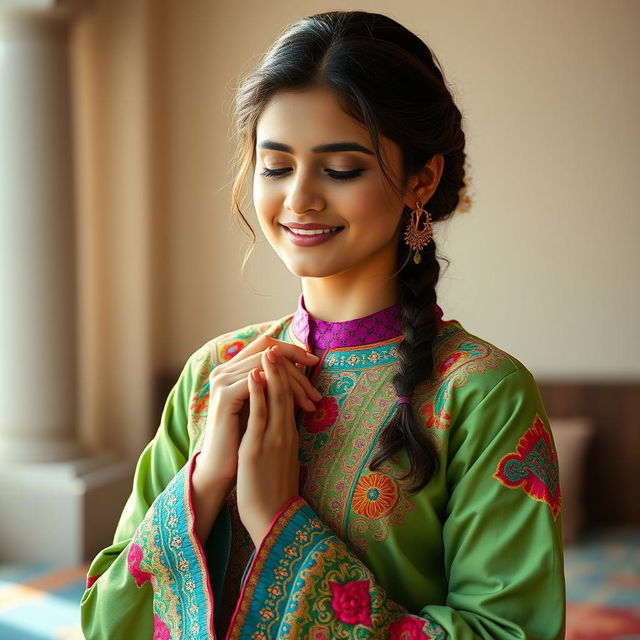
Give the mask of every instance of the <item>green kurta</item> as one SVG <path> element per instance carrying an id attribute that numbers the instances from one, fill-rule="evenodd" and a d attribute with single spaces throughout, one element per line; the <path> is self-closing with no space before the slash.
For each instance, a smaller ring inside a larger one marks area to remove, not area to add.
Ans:
<path id="1" fill-rule="evenodd" d="M 140 457 L 131 494 L 116 531 L 113 545 L 101 552 L 90 566 L 87 589 L 82 600 L 82 622 L 86 640 L 118 640 L 227 638 L 332 640 L 337 638 L 408 639 L 444 638 L 547 639 L 564 637 L 565 604 L 557 459 L 547 417 L 536 384 L 528 370 L 512 356 L 466 331 L 455 319 L 440 323 L 433 349 L 435 366 L 431 380 L 418 386 L 413 397 L 413 414 L 437 446 L 441 462 L 439 472 L 417 495 L 411 495 L 401 475 L 409 467 L 404 450 L 373 473 L 367 469 L 379 434 L 395 410 L 395 393 L 390 380 L 397 369 L 397 346 L 401 337 L 361 346 L 329 349 L 312 373 L 312 383 L 324 394 L 315 413 L 299 414 L 301 493 L 285 504 L 256 552 L 239 519 L 234 494 L 230 495 L 203 549 L 194 532 L 189 479 L 201 441 L 208 408 L 208 382 L 210 371 L 263 333 L 306 347 L 291 330 L 291 314 L 278 321 L 255 325 L 212 339 L 190 358 L 167 400 L 158 432 Z"/>

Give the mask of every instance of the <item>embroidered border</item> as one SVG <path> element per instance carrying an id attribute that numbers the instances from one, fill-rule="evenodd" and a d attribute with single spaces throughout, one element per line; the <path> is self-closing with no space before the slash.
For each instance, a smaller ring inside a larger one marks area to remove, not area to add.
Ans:
<path id="1" fill-rule="evenodd" d="M 155 615 L 168 629 L 171 640 L 202 639 L 210 638 L 214 634 L 213 617 L 213 598 L 210 588 L 208 572 L 202 548 L 193 530 L 193 512 L 189 493 L 190 483 L 188 479 L 193 467 L 193 458 L 190 463 L 185 464 L 155 501 L 135 533 L 130 549 L 130 562 L 135 568 L 136 581 L 139 587 L 149 578 L 154 589 L 153 611 Z M 137 548 L 141 550 L 141 558 L 134 557 Z"/>

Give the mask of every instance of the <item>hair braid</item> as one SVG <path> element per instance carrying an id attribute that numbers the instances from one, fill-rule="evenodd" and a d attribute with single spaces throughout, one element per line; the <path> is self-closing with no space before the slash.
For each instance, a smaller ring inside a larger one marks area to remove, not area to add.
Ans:
<path id="1" fill-rule="evenodd" d="M 431 375 L 434 364 L 432 344 L 437 334 L 437 325 L 435 309 L 437 301 L 436 286 L 439 276 L 440 266 L 436 257 L 436 246 L 433 240 L 420 252 L 424 260 L 417 266 L 410 259 L 399 274 L 399 303 L 402 309 L 403 339 L 398 346 L 399 371 L 395 374 L 392 380 L 397 395 L 411 397 L 417 385 Z M 421 489 L 438 469 L 438 457 L 434 445 L 414 419 L 411 405 L 399 404 L 391 420 L 380 435 L 378 449 L 370 465 L 370 469 L 375 470 L 385 460 L 405 445 L 411 467 L 404 478 L 412 477 L 411 490 L 415 492 Z"/>

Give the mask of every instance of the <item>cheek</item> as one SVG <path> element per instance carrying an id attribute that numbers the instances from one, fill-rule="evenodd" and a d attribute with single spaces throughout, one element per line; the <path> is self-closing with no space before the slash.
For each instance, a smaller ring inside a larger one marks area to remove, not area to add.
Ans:
<path id="1" fill-rule="evenodd" d="M 277 215 L 280 209 L 280 205 L 277 194 L 274 189 L 270 189 L 260 180 L 255 180 L 253 186 L 253 203 L 260 223 L 264 230 L 264 224 Z"/>
<path id="2" fill-rule="evenodd" d="M 345 195 L 345 199 L 342 203 L 344 207 L 343 211 L 348 212 L 349 225 L 357 226 L 364 233 L 370 231 L 372 235 L 379 235 L 381 228 L 394 228 L 402 208 L 392 201 L 379 183 L 375 182 L 371 184 L 362 183 L 359 187 L 355 188 Z"/>

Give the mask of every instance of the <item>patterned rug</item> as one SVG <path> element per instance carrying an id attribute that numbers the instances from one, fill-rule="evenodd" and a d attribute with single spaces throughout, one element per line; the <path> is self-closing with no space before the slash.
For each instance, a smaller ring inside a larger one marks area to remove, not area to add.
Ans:
<path id="1" fill-rule="evenodd" d="M 567 629 L 566 640 L 640 640 L 640 530 L 618 530 L 592 533 L 584 538 L 580 545 L 565 550 L 565 567 L 567 582 Z M 0 640 L 83 640 L 79 627 L 79 602 L 83 593 L 87 566 L 68 568 L 53 568 L 50 564 L 26 567 L 0 566 Z"/>
<path id="2" fill-rule="evenodd" d="M 565 549 L 565 570 L 567 586 L 567 640 L 640 640 L 640 530 L 622 530 L 594 532 L 584 537 L 579 546 Z"/>

